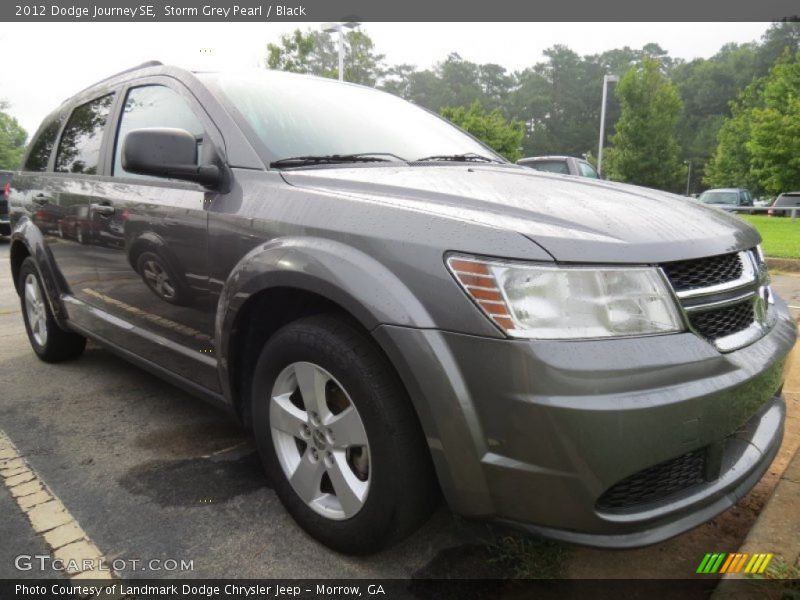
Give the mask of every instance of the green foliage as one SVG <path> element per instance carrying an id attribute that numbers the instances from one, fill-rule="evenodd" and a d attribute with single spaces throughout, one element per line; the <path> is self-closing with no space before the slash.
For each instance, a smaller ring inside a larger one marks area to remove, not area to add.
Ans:
<path id="1" fill-rule="evenodd" d="M 520 579 L 541 579 L 564 578 L 566 569 L 566 564 L 570 554 L 570 548 L 557 542 L 529 536 L 517 536 L 509 535 L 498 539 L 487 546 L 491 562 L 499 565 L 510 571 L 512 577 Z"/>
<path id="2" fill-rule="evenodd" d="M 21 127 L 17 120 L 6 112 L 8 105 L 5 101 L 0 101 L 0 170 L 13 170 L 19 167 L 24 152 L 27 135 L 26 131 Z"/>
<path id="3" fill-rule="evenodd" d="M 800 52 L 793 62 L 779 62 L 770 72 L 764 85 L 762 106 L 753 108 L 750 114 L 752 118 L 750 139 L 746 145 L 752 157 L 752 172 L 766 192 L 775 195 L 785 191 L 800 189 Z"/>
<path id="4" fill-rule="evenodd" d="M 521 157 L 521 144 L 524 133 L 523 125 L 519 121 L 508 121 L 498 109 L 487 111 L 477 99 L 468 107 L 444 107 L 440 114 L 485 143 L 511 161 L 515 161 Z"/>
<path id="5" fill-rule="evenodd" d="M 731 186 L 741 186 L 749 188 L 758 194 L 765 192 L 772 195 L 800 188 L 800 52 L 792 60 L 786 53 L 773 67 L 766 76 L 754 82 L 742 91 L 732 106 L 732 114 L 721 127 L 718 138 L 718 145 L 706 173 L 706 182 L 714 187 Z"/>
<path id="6" fill-rule="evenodd" d="M 294 32 L 281 36 L 278 44 L 270 43 L 267 46 L 266 66 L 271 69 L 310 74 L 332 78 L 338 78 L 338 34 L 331 34 L 310 30 L 303 32 L 298 28 Z M 374 86 L 383 73 L 382 63 L 385 56 L 376 53 L 374 43 L 368 34 L 357 29 L 346 31 L 344 39 L 344 80 L 364 85 Z"/>
<path id="7" fill-rule="evenodd" d="M 679 190 L 687 171 L 680 159 L 680 150 L 676 136 L 676 126 L 682 110 L 682 102 L 675 87 L 660 70 L 662 64 L 655 58 L 644 58 L 641 67 L 632 67 L 619 83 L 616 90 L 622 106 L 621 116 L 616 126 L 616 132 L 611 138 L 612 146 L 608 151 L 605 173 L 609 178 L 665 190 Z"/>

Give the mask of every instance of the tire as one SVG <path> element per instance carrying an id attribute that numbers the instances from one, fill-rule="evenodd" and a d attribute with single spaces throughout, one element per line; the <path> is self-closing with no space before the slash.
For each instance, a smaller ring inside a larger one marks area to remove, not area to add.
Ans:
<path id="1" fill-rule="evenodd" d="M 185 305 L 189 303 L 191 296 L 187 286 L 183 282 L 181 278 L 164 258 L 153 252 L 145 251 L 137 259 L 137 270 L 146 285 L 156 296 L 169 303 L 177 305 Z"/>
<path id="2" fill-rule="evenodd" d="M 27 257 L 22 264 L 20 270 L 18 287 L 20 291 L 20 298 L 23 317 L 29 341 L 36 355 L 45 362 L 55 363 L 74 359 L 81 355 L 86 345 L 86 338 L 73 332 L 62 329 L 56 322 L 52 314 L 38 270 L 34 261 L 31 257 Z"/>
<path id="3" fill-rule="evenodd" d="M 320 315 L 295 321 L 275 332 L 263 349 L 255 367 L 249 395 L 254 434 L 263 465 L 280 500 L 302 528 L 314 538 L 334 550 L 349 554 L 367 554 L 398 541 L 417 529 L 436 507 L 438 489 L 425 439 L 404 387 L 390 364 L 368 336 L 344 320 L 328 315 Z M 319 407 L 313 400 L 307 404 L 297 380 L 311 381 L 311 371 L 319 378 L 316 389 L 323 390 L 328 412 L 316 421 L 308 405 Z M 312 472 L 314 451 L 318 451 L 319 462 L 307 481 L 320 482 L 304 486 L 290 482 L 291 461 L 299 458 L 295 474 Z M 356 418 L 364 428 L 357 433 Z M 347 438 L 356 442 L 345 449 Z M 281 409 L 289 401 L 294 409 Z M 297 489 L 305 489 L 305 499 Z M 359 445 L 364 435 L 366 446 Z M 296 432 L 290 435 L 278 429 Z"/>

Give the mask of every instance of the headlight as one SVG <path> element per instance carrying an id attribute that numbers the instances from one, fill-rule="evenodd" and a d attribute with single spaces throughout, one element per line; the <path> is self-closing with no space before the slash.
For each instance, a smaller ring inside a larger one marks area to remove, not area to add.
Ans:
<path id="1" fill-rule="evenodd" d="M 659 270 L 651 267 L 561 267 L 489 260 L 463 256 L 450 256 L 446 262 L 457 281 L 488 317 L 510 336 L 519 338 L 566 339 L 635 336 L 680 332 L 685 328 L 675 302 Z"/>

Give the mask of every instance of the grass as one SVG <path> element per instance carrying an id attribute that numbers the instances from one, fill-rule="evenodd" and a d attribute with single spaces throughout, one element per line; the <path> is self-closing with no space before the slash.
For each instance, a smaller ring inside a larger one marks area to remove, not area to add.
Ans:
<path id="1" fill-rule="evenodd" d="M 561 578 L 565 576 L 566 561 L 569 554 L 568 547 L 556 542 L 534 537 L 509 535 L 494 541 L 487 546 L 491 562 L 497 563 L 509 570 L 513 578 L 526 579 L 542 579 Z"/>
<path id="2" fill-rule="evenodd" d="M 757 228 L 763 239 L 763 249 L 766 256 L 778 258 L 791 258 L 800 259 L 800 219 L 794 223 L 790 218 L 770 217 L 758 215 L 739 215 L 745 220 Z"/>

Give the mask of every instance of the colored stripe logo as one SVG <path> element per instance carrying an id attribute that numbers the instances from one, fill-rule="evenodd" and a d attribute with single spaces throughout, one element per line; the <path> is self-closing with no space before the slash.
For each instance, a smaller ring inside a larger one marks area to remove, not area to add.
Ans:
<path id="1" fill-rule="evenodd" d="M 773 557 L 773 553 L 706 553 L 696 571 L 699 574 L 729 574 L 736 573 L 759 574 L 764 573 L 768 565 Z"/>

